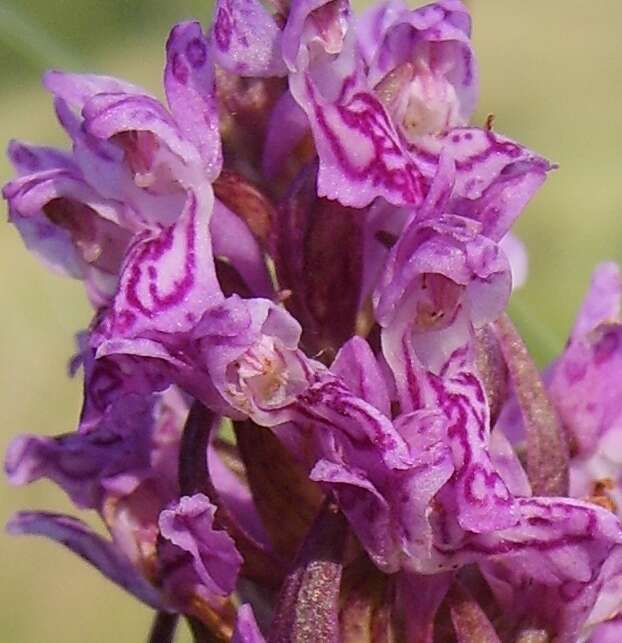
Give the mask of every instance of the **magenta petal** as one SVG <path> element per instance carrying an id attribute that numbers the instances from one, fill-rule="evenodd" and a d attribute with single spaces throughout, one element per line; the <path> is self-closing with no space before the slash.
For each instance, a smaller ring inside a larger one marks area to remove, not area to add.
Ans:
<path id="1" fill-rule="evenodd" d="M 367 206 L 377 197 L 383 197 L 393 205 L 420 204 L 423 197 L 423 184 L 422 177 L 408 151 L 404 149 L 384 107 L 371 93 L 363 90 L 351 94 L 340 102 L 331 102 L 322 97 L 309 76 L 302 74 L 290 87 L 296 99 L 307 113 L 320 160 L 318 182 L 318 195 L 339 200 L 343 205 L 361 208 Z"/>
<path id="2" fill-rule="evenodd" d="M 293 0 L 283 32 L 282 56 L 290 72 L 297 72 L 309 66 L 315 56 L 321 59 L 321 52 L 331 55 L 340 53 L 343 47 L 345 36 L 350 26 L 351 8 L 349 0 Z"/>
<path id="3" fill-rule="evenodd" d="M 77 168 L 69 153 L 53 148 L 32 145 L 16 140 L 10 140 L 7 151 L 8 158 L 19 175 L 27 175 L 47 170 L 56 169 L 67 169 L 76 172 Z"/>
<path id="4" fill-rule="evenodd" d="M 295 100 L 290 92 L 286 91 L 281 96 L 276 103 L 271 112 L 267 130 L 262 159 L 262 171 L 266 177 L 271 178 L 277 175 L 288 157 L 303 138 L 309 127 L 308 121 L 305 113 Z"/>
<path id="5" fill-rule="evenodd" d="M 578 313 L 571 336 L 572 340 L 579 339 L 596 328 L 599 324 L 619 321 L 622 302 L 622 279 L 619 266 L 612 262 L 600 264 L 594 271 L 589 290 Z"/>
<path id="6" fill-rule="evenodd" d="M 218 257 L 223 257 L 230 262 L 240 275 L 252 293 L 258 297 L 271 297 L 274 290 L 268 272 L 263 253 L 257 241 L 244 221 L 223 204 L 220 200 L 216 199 L 214 205 L 214 210 L 210 225 L 210 232 L 213 238 L 213 253 Z"/>
<path id="7" fill-rule="evenodd" d="M 286 70 L 280 54 L 281 32 L 275 19 L 258 0 L 218 0 L 215 10 L 215 17 L 211 35 L 216 59 L 219 65 L 231 72 L 241 76 L 262 77 L 285 75 Z"/>
<path id="8" fill-rule="evenodd" d="M 100 75 L 71 73 L 55 70 L 51 70 L 46 73 L 43 79 L 44 86 L 56 96 L 77 110 L 81 110 L 89 99 L 97 94 L 108 93 L 146 94 L 145 90 L 128 82 L 112 77 Z"/>
<path id="9" fill-rule="evenodd" d="M 506 232 L 512 219 L 520 210 L 520 204 L 524 205 L 543 181 L 545 174 L 552 167 L 547 161 L 511 140 L 488 130 L 473 128 L 455 128 L 442 137 L 429 136 L 418 139 L 412 146 L 412 151 L 418 167 L 426 176 L 434 176 L 441 152 L 449 155 L 456 163 L 456 184 L 454 196 L 470 200 L 483 199 L 479 207 L 485 210 L 489 228 L 499 227 L 499 232 L 491 232 L 491 236 L 499 238 Z M 496 213 L 493 208 L 496 200 L 499 200 L 500 212 Z M 500 219 L 499 214 L 505 214 Z"/>
<path id="10" fill-rule="evenodd" d="M 543 624 L 549 634 L 561 641 L 581 641 L 581 628 L 590 616 L 602 590 L 619 574 L 622 527 L 615 514 L 595 505 L 564 498 L 517 498 L 520 519 L 516 527 L 493 534 L 478 536 L 464 549 L 478 555 L 485 554 L 488 560 L 479 563 L 501 608 L 520 622 Z"/>
<path id="11" fill-rule="evenodd" d="M 195 144 L 199 150 L 204 164 L 207 180 L 213 181 L 220 172 L 222 165 L 222 155 L 218 123 L 218 117 L 215 94 L 214 67 L 209 42 L 197 21 L 177 24 L 170 33 L 166 48 L 167 52 L 167 63 L 164 80 L 168 102 L 172 112 L 184 136 Z"/>
<path id="12" fill-rule="evenodd" d="M 357 471 L 347 463 L 336 463 L 325 460 L 319 460 L 310 472 L 310 479 L 320 482 L 330 489 L 361 543 L 377 566 L 388 571 L 395 571 L 398 567 L 397 548 L 391 523 L 391 512 L 387 501 L 362 470 Z"/>
<path id="13" fill-rule="evenodd" d="M 157 100 L 146 95 L 126 94 L 101 94 L 90 99 L 84 110 L 86 131 L 96 137 L 107 140 L 119 133 L 130 131 L 148 131 L 153 133 L 167 145 L 171 151 L 188 163 L 198 160 L 197 150 L 192 143 L 185 139 L 174 120 Z"/>
<path id="14" fill-rule="evenodd" d="M 551 168 L 544 159 L 535 156 L 532 158 L 520 159 L 516 162 L 510 162 L 497 176 L 493 173 L 494 180 L 484 191 L 480 197 L 471 200 L 468 196 L 464 199 L 456 199 L 452 206 L 452 211 L 477 220 L 482 223 L 483 234 L 493 239 L 498 240 L 509 235 L 508 231 L 530 200 L 545 181 L 547 171 Z M 465 189 L 473 179 L 464 182 L 464 172 L 470 172 L 469 165 L 459 166 L 458 175 L 459 181 L 458 192 Z"/>
<path id="15" fill-rule="evenodd" d="M 138 573 L 128 559 L 121 555 L 115 546 L 90 530 L 85 524 L 78 520 L 65 515 L 41 512 L 20 512 L 11 519 L 7 526 L 8 532 L 15 535 L 20 534 L 42 535 L 58 542 L 77 554 L 95 567 L 107 578 L 155 609 L 166 609 L 158 592 L 149 582 Z"/>
<path id="16" fill-rule="evenodd" d="M 365 339 L 355 336 L 343 345 L 332 364 L 330 370 L 346 384 L 355 395 L 370 403 L 386 416 L 390 418 L 390 402 L 386 379 L 381 371 L 377 360 Z"/>
<path id="17" fill-rule="evenodd" d="M 231 643 L 265 643 L 265 640 L 256 622 L 251 604 L 243 604 L 238 610 L 236 624 Z"/>
<path id="18" fill-rule="evenodd" d="M 213 195 L 210 189 L 202 192 L 188 192 L 184 211 L 175 225 L 163 230 L 156 236 L 148 232 L 139 237 L 129 251 L 122 271 L 118 290 L 110 310 L 98 329 L 97 338 L 104 339 L 139 336 L 143 332 L 177 333 L 192 329 L 205 310 L 222 300 L 223 296 L 216 280 L 209 230 L 209 221 L 212 213 Z"/>
<path id="19" fill-rule="evenodd" d="M 447 126 L 467 123 L 475 108 L 479 92 L 478 71 L 470 40 L 471 20 L 466 7 L 458 0 L 446 0 L 410 10 L 405 3 L 398 0 L 383 3 L 364 14 L 357 25 L 357 34 L 362 44 L 362 49 L 369 66 L 368 78 L 371 85 L 377 87 L 389 74 L 398 72 L 410 64 L 414 78 L 407 83 L 415 83 L 418 76 L 426 76 L 424 95 L 429 109 L 442 114 L 447 110 L 449 116 Z"/>
<path id="20" fill-rule="evenodd" d="M 191 496 L 184 496 L 170 508 L 161 512 L 159 522 L 160 532 L 164 540 L 172 546 L 191 555 L 190 564 L 196 576 L 196 582 L 207 589 L 208 593 L 224 597 L 233 591 L 242 561 L 233 541 L 225 531 L 215 529 L 213 525 L 214 515 L 216 508 L 204 494 L 195 494 Z M 175 582 L 171 578 L 169 582 Z"/>

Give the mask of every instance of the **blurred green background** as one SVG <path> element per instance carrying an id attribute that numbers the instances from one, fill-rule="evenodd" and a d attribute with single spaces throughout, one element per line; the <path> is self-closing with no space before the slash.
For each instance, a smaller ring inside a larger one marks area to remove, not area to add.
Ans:
<path id="1" fill-rule="evenodd" d="M 622 260 L 622 3 L 618 0 L 521 0 L 472 0 L 475 45 L 481 66 L 482 96 L 476 123 L 482 123 L 489 112 L 496 115 L 495 128 L 561 164 L 521 218 L 518 229 L 530 252 L 530 276 L 527 286 L 513 297 L 511 310 L 541 364 L 549 360 L 562 345 L 594 265 L 605 259 Z M 48 144 L 66 144 L 54 119 L 49 96 L 40 88 L 39 75 L 50 66 L 122 76 L 161 94 L 162 49 L 170 23 L 194 16 L 207 23 L 211 13 L 210 2 L 195 0 L 0 0 L 0 140 L 3 145 L 12 137 Z M 4 452 L 11 438 L 21 432 L 60 433 L 74 428 L 80 404 L 80 383 L 66 378 L 66 361 L 73 348 L 73 333 L 88 323 L 89 315 L 80 284 L 49 275 L 26 253 L 12 227 L 0 225 L 0 280 L 3 305 L 0 338 L 0 451 Z M 143 642 L 152 614 L 102 578 L 75 556 L 46 541 L 1 535 L 0 540 L 0 640 L 7 643 Z M 4 524 L 12 512 L 23 507 L 69 511 L 65 498 L 48 483 L 18 489 L 1 486 L 0 522 Z M 12 176 L 5 160 L 0 158 L 0 183 Z"/>

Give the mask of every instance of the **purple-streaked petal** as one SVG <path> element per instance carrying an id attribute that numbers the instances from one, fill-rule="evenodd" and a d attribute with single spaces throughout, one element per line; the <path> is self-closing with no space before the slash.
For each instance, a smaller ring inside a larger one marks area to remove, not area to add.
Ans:
<path id="1" fill-rule="evenodd" d="M 465 193 L 465 199 L 455 198 L 450 211 L 481 221 L 483 234 L 495 240 L 508 239 L 511 226 L 546 179 L 547 172 L 552 167 L 543 159 L 534 155 L 531 159 L 527 156 L 524 160 L 512 161 L 497 173 L 497 169 L 492 165 L 487 169 L 483 165 L 479 171 L 484 175 L 488 171 L 493 180 L 480 197 L 473 199 Z M 477 164 L 489 161 L 477 160 L 477 157 L 463 164 L 458 163 L 458 183 L 457 190 L 459 195 L 470 190 L 469 185 L 474 185 L 482 177 L 474 178 L 471 174 L 471 163 Z M 527 150 L 523 150 L 523 156 L 529 154 Z M 448 150 L 453 151 L 450 146 Z"/>
<path id="2" fill-rule="evenodd" d="M 349 463 L 337 463 L 326 460 L 319 460 L 310 472 L 310 478 L 323 484 L 326 489 L 330 489 L 336 500 L 362 545 L 366 550 L 375 564 L 381 569 L 394 572 L 399 566 L 398 547 L 392 527 L 390 507 L 387 501 L 362 470 L 356 471 Z"/>
<path id="3" fill-rule="evenodd" d="M 214 67 L 209 42 L 198 22 L 179 23 L 172 29 L 166 46 L 167 62 L 164 81 L 169 106 L 184 136 L 196 145 L 203 161 L 207 180 L 213 181 L 220 172 L 222 165 L 222 157 L 215 92 Z"/>
<path id="4" fill-rule="evenodd" d="M 83 110 L 85 131 L 95 138 L 116 143 L 121 146 L 134 173 L 134 181 L 137 186 L 163 192 L 174 189 L 174 184 L 178 183 L 185 187 L 200 185 L 203 179 L 202 170 L 203 164 L 199 152 L 194 143 L 188 140 L 174 119 L 156 99 L 145 95 L 129 94 L 99 94 L 90 99 Z"/>
<path id="5" fill-rule="evenodd" d="M 377 197 L 382 197 L 394 205 L 417 205 L 422 201 L 424 188 L 422 177 L 411 156 L 401 143 L 385 109 L 375 96 L 364 90 L 353 92 L 340 102 L 326 100 L 320 93 L 309 76 L 302 73 L 290 87 L 296 99 L 308 116 L 320 161 L 318 180 L 318 195 L 337 200 L 344 205 L 359 208 L 367 206 Z"/>
<path id="6" fill-rule="evenodd" d="M 480 226 L 474 222 L 458 217 L 444 215 L 421 223 L 413 221 L 390 253 L 384 273 L 375 295 L 376 317 L 383 326 L 388 325 L 405 301 L 415 315 L 413 326 L 422 336 L 451 327 L 461 309 L 465 311 L 476 329 L 495 319 L 502 310 L 510 294 L 511 278 L 507 260 L 496 244 L 480 234 Z"/>
<path id="7" fill-rule="evenodd" d="M 101 484 L 101 479 L 106 468 L 116 458 L 123 454 L 124 446 L 122 436 L 103 431 L 96 435 L 69 434 L 56 438 L 49 438 L 37 436 L 21 436 L 12 442 L 7 452 L 5 464 L 5 471 L 11 484 L 20 485 L 27 484 L 45 477 L 57 483 L 70 497 L 77 506 L 83 508 L 98 508 L 101 504 L 103 495 Z"/>
<path id="8" fill-rule="evenodd" d="M 484 199 L 479 206 L 468 204 L 451 209 L 459 214 L 473 208 L 475 218 L 482 216 L 480 209 L 485 215 L 484 225 L 488 236 L 498 239 L 506 232 L 511 222 L 542 182 L 551 165 L 544 159 L 509 139 L 491 131 L 474 128 L 455 128 L 442 137 L 425 136 L 410 146 L 417 168 L 427 177 L 435 174 L 441 153 L 445 153 L 456 162 L 456 183 L 454 191 L 454 200 L 464 199 L 471 200 Z"/>
<path id="9" fill-rule="evenodd" d="M 64 515 L 40 512 L 22 512 L 15 515 L 7 525 L 8 532 L 15 535 L 22 534 L 41 535 L 60 543 L 94 566 L 107 578 L 155 609 L 167 609 L 158 592 L 134 567 L 118 550 L 114 545 L 93 532 L 81 521 Z"/>
<path id="10" fill-rule="evenodd" d="M 521 517 L 516 527 L 493 534 L 479 535 L 462 550 L 478 556 L 485 555 L 488 560 L 480 562 L 480 566 L 500 606 L 510 619 L 514 618 L 519 623 L 538 623 L 544 625 L 549 634 L 561 641 L 576 641 L 598 598 L 601 588 L 608 585 L 619 572 L 620 549 L 622 541 L 622 527 L 618 519 L 609 511 L 591 504 L 564 498 L 522 498 L 516 500 Z"/>
<path id="11" fill-rule="evenodd" d="M 252 416 L 260 425 L 271 426 L 283 421 L 281 414 L 309 384 L 310 372 L 302 356 L 296 349 L 301 330 L 299 324 L 283 309 L 268 300 L 262 299 L 243 300 L 234 295 L 220 304 L 206 311 L 197 327 L 193 331 L 193 338 L 197 342 L 198 358 L 208 371 L 212 382 L 225 401 L 240 413 Z"/>
<path id="12" fill-rule="evenodd" d="M 212 36 L 216 61 L 227 70 L 241 76 L 285 76 L 286 69 L 280 54 L 281 32 L 275 19 L 258 0 L 217 0 Z"/>
<path id="13" fill-rule="evenodd" d="M 386 379 L 379 366 L 378 362 L 366 340 L 356 335 L 343 345 L 332 364 L 330 370 L 346 384 L 355 395 L 370 403 L 386 416 L 390 418 L 390 402 Z"/>
<path id="14" fill-rule="evenodd" d="M 95 340 L 139 336 L 143 333 L 179 333 L 194 327 L 205 310 L 222 300 L 223 296 L 216 279 L 209 230 L 209 225 L 213 204 L 213 194 L 209 188 L 200 192 L 189 191 L 183 213 L 175 225 L 163 230 L 157 235 L 147 232 L 138 238 L 128 252 L 122 271 L 118 290 L 110 310 L 98 328 Z"/>
<path id="15" fill-rule="evenodd" d="M 120 203 L 104 199 L 84 181 L 82 177 L 68 169 L 51 169 L 15 179 L 4 187 L 3 196 L 8 201 L 10 218 L 22 235 L 27 247 L 47 265 L 63 274 L 86 279 L 94 287 L 99 286 L 103 300 L 109 297 L 129 239 L 129 233 L 118 225 L 124 223 L 125 215 Z M 110 284 L 99 278 L 99 274 L 113 276 Z"/>
<path id="16" fill-rule="evenodd" d="M 603 450 L 601 442 L 618 443 L 622 417 L 622 402 L 620 380 L 622 373 L 622 325 L 618 323 L 603 323 L 587 335 L 573 340 L 553 367 L 549 388 L 550 397 L 579 456 L 590 456 L 596 449 L 605 455 L 616 455 Z"/>

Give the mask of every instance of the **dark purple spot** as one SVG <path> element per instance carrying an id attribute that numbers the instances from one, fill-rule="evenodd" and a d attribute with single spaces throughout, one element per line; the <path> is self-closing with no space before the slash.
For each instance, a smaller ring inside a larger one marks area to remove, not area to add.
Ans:
<path id="1" fill-rule="evenodd" d="M 172 57 L 172 73 L 175 78 L 180 84 L 184 85 L 187 83 L 189 75 L 189 71 L 187 66 L 183 61 L 179 53 L 175 53 Z"/>
<path id="2" fill-rule="evenodd" d="M 617 332 L 614 330 L 610 330 L 601 337 L 595 345 L 593 351 L 595 364 L 599 365 L 608 360 L 618 348 L 619 344 L 619 338 Z"/>
<path id="3" fill-rule="evenodd" d="M 222 7 L 220 7 L 214 24 L 214 34 L 217 46 L 222 51 L 228 51 L 230 46 L 232 33 L 232 21 L 228 12 Z"/>
<path id="4" fill-rule="evenodd" d="M 195 38 L 189 42 L 186 47 L 186 56 L 190 64 L 194 68 L 199 68 L 206 64 L 207 56 L 207 49 L 202 39 L 198 38 Z"/>
<path id="5" fill-rule="evenodd" d="M 569 361 L 564 366 L 564 373 L 567 379 L 569 384 L 575 384 L 584 378 L 587 370 L 587 365 L 585 362 Z"/>

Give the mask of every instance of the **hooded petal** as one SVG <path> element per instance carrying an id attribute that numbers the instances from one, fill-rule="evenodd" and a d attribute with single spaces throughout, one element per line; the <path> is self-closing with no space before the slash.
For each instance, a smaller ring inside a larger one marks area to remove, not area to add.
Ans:
<path id="1" fill-rule="evenodd" d="M 408 141 L 429 133 L 441 133 L 455 126 L 465 125 L 474 111 L 478 97 L 478 72 L 470 41 L 471 21 L 465 6 L 457 0 L 447 0 L 411 10 L 402 2 L 393 0 L 369 10 L 357 26 L 363 52 L 369 65 L 368 81 L 392 114 L 395 124 Z"/>

